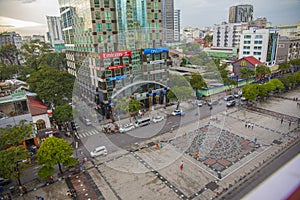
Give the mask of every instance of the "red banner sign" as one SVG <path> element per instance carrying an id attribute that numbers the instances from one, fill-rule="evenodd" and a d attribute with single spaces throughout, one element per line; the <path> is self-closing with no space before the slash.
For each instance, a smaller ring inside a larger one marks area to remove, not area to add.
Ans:
<path id="1" fill-rule="evenodd" d="M 125 67 L 126 67 L 125 63 L 124 65 L 113 66 L 109 66 L 108 69 L 108 70 L 112 70 L 119 69 Z"/>
<path id="2" fill-rule="evenodd" d="M 111 58 L 122 57 L 127 56 L 131 56 L 132 54 L 133 53 L 129 50 L 125 51 L 111 52 L 100 53 L 100 59 Z"/>

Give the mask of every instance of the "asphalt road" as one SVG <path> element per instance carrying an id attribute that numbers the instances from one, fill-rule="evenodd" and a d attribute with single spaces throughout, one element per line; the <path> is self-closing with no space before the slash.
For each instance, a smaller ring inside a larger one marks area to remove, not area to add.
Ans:
<path id="1" fill-rule="evenodd" d="M 184 111 L 186 115 L 182 116 L 174 116 L 170 115 L 164 120 L 158 123 L 151 122 L 149 125 L 137 128 L 131 131 L 122 134 L 118 133 L 112 134 L 107 134 L 106 137 L 116 146 L 123 149 L 129 149 L 130 145 L 137 142 L 137 143 L 162 134 L 172 130 L 176 129 L 180 126 L 186 125 L 200 120 L 223 111 L 226 109 L 225 102 L 221 101 L 223 103 L 213 106 L 213 109 L 210 110 L 208 106 L 204 105 L 203 107 L 198 107 L 196 105 L 193 109 Z M 99 143 L 101 143 L 104 145 L 103 141 Z M 103 132 L 99 134 L 104 134 Z"/>

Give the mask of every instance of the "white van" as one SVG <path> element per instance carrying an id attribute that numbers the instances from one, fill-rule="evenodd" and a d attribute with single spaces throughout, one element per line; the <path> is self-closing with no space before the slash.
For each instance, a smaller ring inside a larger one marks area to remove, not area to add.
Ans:
<path id="1" fill-rule="evenodd" d="M 91 152 L 90 151 L 90 156 L 93 157 L 94 157 L 102 155 L 107 155 L 107 150 L 105 146 L 101 146 L 96 148 Z"/>
<path id="2" fill-rule="evenodd" d="M 151 120 L 149 117 L 145 117 L 147 118 L 138 119 L 135 123 L 136 128 L 137 127 L 144 126 L 150 124 Z"/>

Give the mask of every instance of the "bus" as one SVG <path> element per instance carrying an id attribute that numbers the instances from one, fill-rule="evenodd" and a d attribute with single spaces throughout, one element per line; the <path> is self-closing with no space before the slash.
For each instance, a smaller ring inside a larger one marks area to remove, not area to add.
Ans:
<path id="1" fill-rule="evenodd" d="M 150 124 L 151 119 L 148 117 L 140 119 L 139 119 L 135 122 L 135 126 L 138 127 L 144 126 Z"/>

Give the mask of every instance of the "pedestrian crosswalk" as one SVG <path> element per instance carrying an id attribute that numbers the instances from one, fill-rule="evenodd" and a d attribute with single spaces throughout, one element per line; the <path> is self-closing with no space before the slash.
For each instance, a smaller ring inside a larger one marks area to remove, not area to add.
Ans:
<path id="1" fill-rule="evenodd" d="M 79 132 L 78 134 L 79 138 L 83 138 L 98 134 L 100 133 L 96 130 L 89 130 L 91 131 Z"/>

